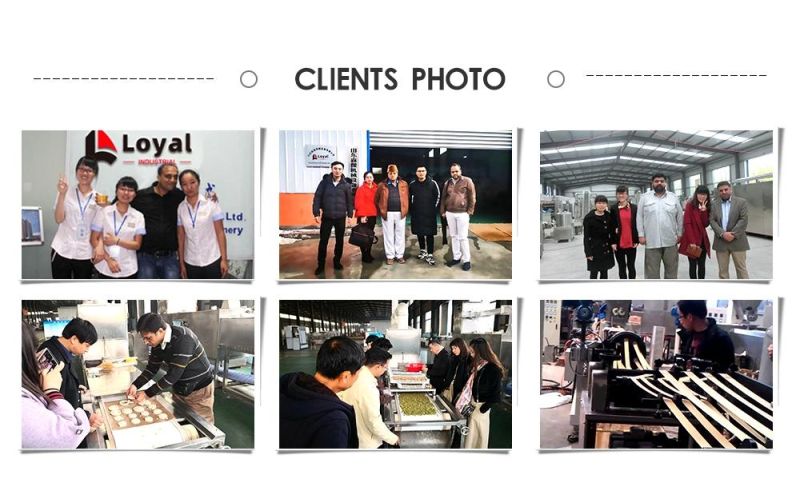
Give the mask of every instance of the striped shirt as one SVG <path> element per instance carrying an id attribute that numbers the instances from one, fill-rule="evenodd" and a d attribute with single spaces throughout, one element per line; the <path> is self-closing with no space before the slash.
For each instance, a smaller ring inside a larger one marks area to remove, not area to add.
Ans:
<path id="1" fill-rule="evenodd" d="M 202 345 L 194 333 L 188 327 L 172 326 L 167 333 L 161 345 L 157 347 L 151 347 L 147 366 L 140 376 L 132 384 L 138 389 L 154 377 L 162 365 L 166 370 L 166 374 L 144 392 L 148 397 L 152 397 L 164 391 L 171 390 L 180 395 L 187 395 L 196 389 L 208 385 L 212 375 L 212 368 Z"/>

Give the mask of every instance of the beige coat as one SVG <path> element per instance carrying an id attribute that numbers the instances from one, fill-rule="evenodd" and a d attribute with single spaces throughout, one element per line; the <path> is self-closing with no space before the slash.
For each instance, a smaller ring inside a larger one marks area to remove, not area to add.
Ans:
<path id="1" fill-rule="evenodd" d="M 338 393 L 339 398 L 354 407 L 359 444 L 359 448 L 377 449 L 384 442 L 394 445 L 398 442 L 399 438 L 396 434 L 392 433 L 384 423 L 380 413 L 380 399 L 376 379 L 366 366 L 361 366 L 356 382 L 350 388 Z"/>

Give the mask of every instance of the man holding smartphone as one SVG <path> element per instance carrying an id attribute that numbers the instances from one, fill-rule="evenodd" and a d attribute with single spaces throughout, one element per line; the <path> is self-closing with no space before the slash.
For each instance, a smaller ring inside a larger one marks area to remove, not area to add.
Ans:
<path id="1" fill-rule="evenodd" d="M 72 364 L 74 358 L 84 354 L 98 339 L 95 327 L 88 321 L 78 318 L 73 318 L 64 328 L 60 337 L 54 336 L 42 343 L 39 348 L 40 355 L 38 356 L 41 368 L 46 362 L 48 368 L 54 368 L 63 361 L 64 367 L 61 372 L 62 382 L 59 391 L 70 404 L 76 409 L 82 408 L 81 395 L 81 385 Z M 93 429 L 101 426 L 102 420 L 99 415 L 86 411 L 90 424 Z M 81 447 L 86 445 L 82 442 Z"/>

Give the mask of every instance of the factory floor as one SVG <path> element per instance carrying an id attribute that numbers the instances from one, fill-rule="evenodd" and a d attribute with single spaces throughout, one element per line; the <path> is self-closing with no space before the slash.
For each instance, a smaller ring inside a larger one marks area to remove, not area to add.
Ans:
<path id="1" fill-rule="evenodd" d="M 460 266 L 450 268 L 443 263 L 453 257 L 449 244 L 443 247 L 441 229 L 435 237 L 435 247 L 434 256 L 437 262 L 435 267 L 417 259 L 419 252 L 418 240 L 407 227 L 405 256 L 407 264 L 386 265 L 381 226 L 377 226 L 374 231 L 379 241 L 372 247 L 372 256 L 376 259 L 371 263 L 362 263 L 360 249 L 347 243 L 347 233 L 345 237 L 344 252 L 342 260 L 343 270 L 334 272 L 332 261 L 335 240 L 332 236 L 328 246 L 325 277 L 329 279 L 457 279 L 461 280 L 478 279 L 491 279 L 508 280 L 512 278 L 511 224 L 471 224 L 469 236 L 472 269 L 464 272 Z M 318 235 L 303 239 L 282 237 L 280 245 L 280 279 L 316 279 L 314 272 L 317 263 Z"/>
<path id="2" fill-rule="evenodd" d="M 224 390 L 218 387 L 215 391 L 214 409 L 215 425 L 226 434 L 225 444 L 234 449 L 254 449 L 254 406 L 253 402 L 246 401 L 240 396 L 235 395 L 228 390 Z"/>
<path id="3" fill-rule="evenodd" d="M 571 242 L 557 242 L 552 239 L 544 239 L 543 244 L 543 254 L 540 260 L 540 278 L 546 280 L 589 279 L 589 273 L 586 269 L 586 262 L 583 246 L 583 239 L 581 235 L 577 235 Z M 748 236 L 749 245 L 751 249 L 747 252 L 747 266 L 750 280 L 771 280 L 773 275 L 773 239 L 754 236 Z M 716 255 L 712 249 L 711 259 L 706 259 L 706 280 L 718 279 L 718 267 Z M 689 279 L 689 266 L 687 257 L 679 254 L 678 279 Z M 640 248 L 637 253 L 635 264 L 638 279 L 644 279 L 644 248 Z M 615 267 L 609 270 L 609 279 L 618 279 L 619 273 L 615 263 Z M 732 260 L 729 266 L 729 273 L 733 279 L 736 275 Z M 713 235 L 709 228 L 709 236 Z"/>
<path id="4" fill-rule="evenodd" d="M 554 408 L 540 409 L 540 449 L 546 449 L 579 448 L 578 442 L 571 444 L 567 441 L 567 437 L 572 433 L 573 427 L 569 424 L 571 404 L 565 404 Z"/>
<path id="5" fill-rule="evenodd" d="M 489 449 L 512 449 L 512 407 L 510 403 L 499 404 L 491 410 L 490 419 Z M 279 355 L 279 374 L 282 375 L 291 372 L 301 371 L 309 374 L 315 372 L 316 355 L 317 351 L 308 349 L 297 351 L 281 351 Z"/>

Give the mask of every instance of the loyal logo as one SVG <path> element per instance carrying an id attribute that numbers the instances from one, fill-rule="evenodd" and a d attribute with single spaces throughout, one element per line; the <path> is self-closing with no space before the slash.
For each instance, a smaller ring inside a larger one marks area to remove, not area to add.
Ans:
<path id="1" fill-rule="evenodd" d="M 113 165 L 118 157 L 110 151 L 117 152 L 116 146 L 108 135 L 102 130 L 93 131 L 87 134 L 85 141 L 85 156 Z"/>

